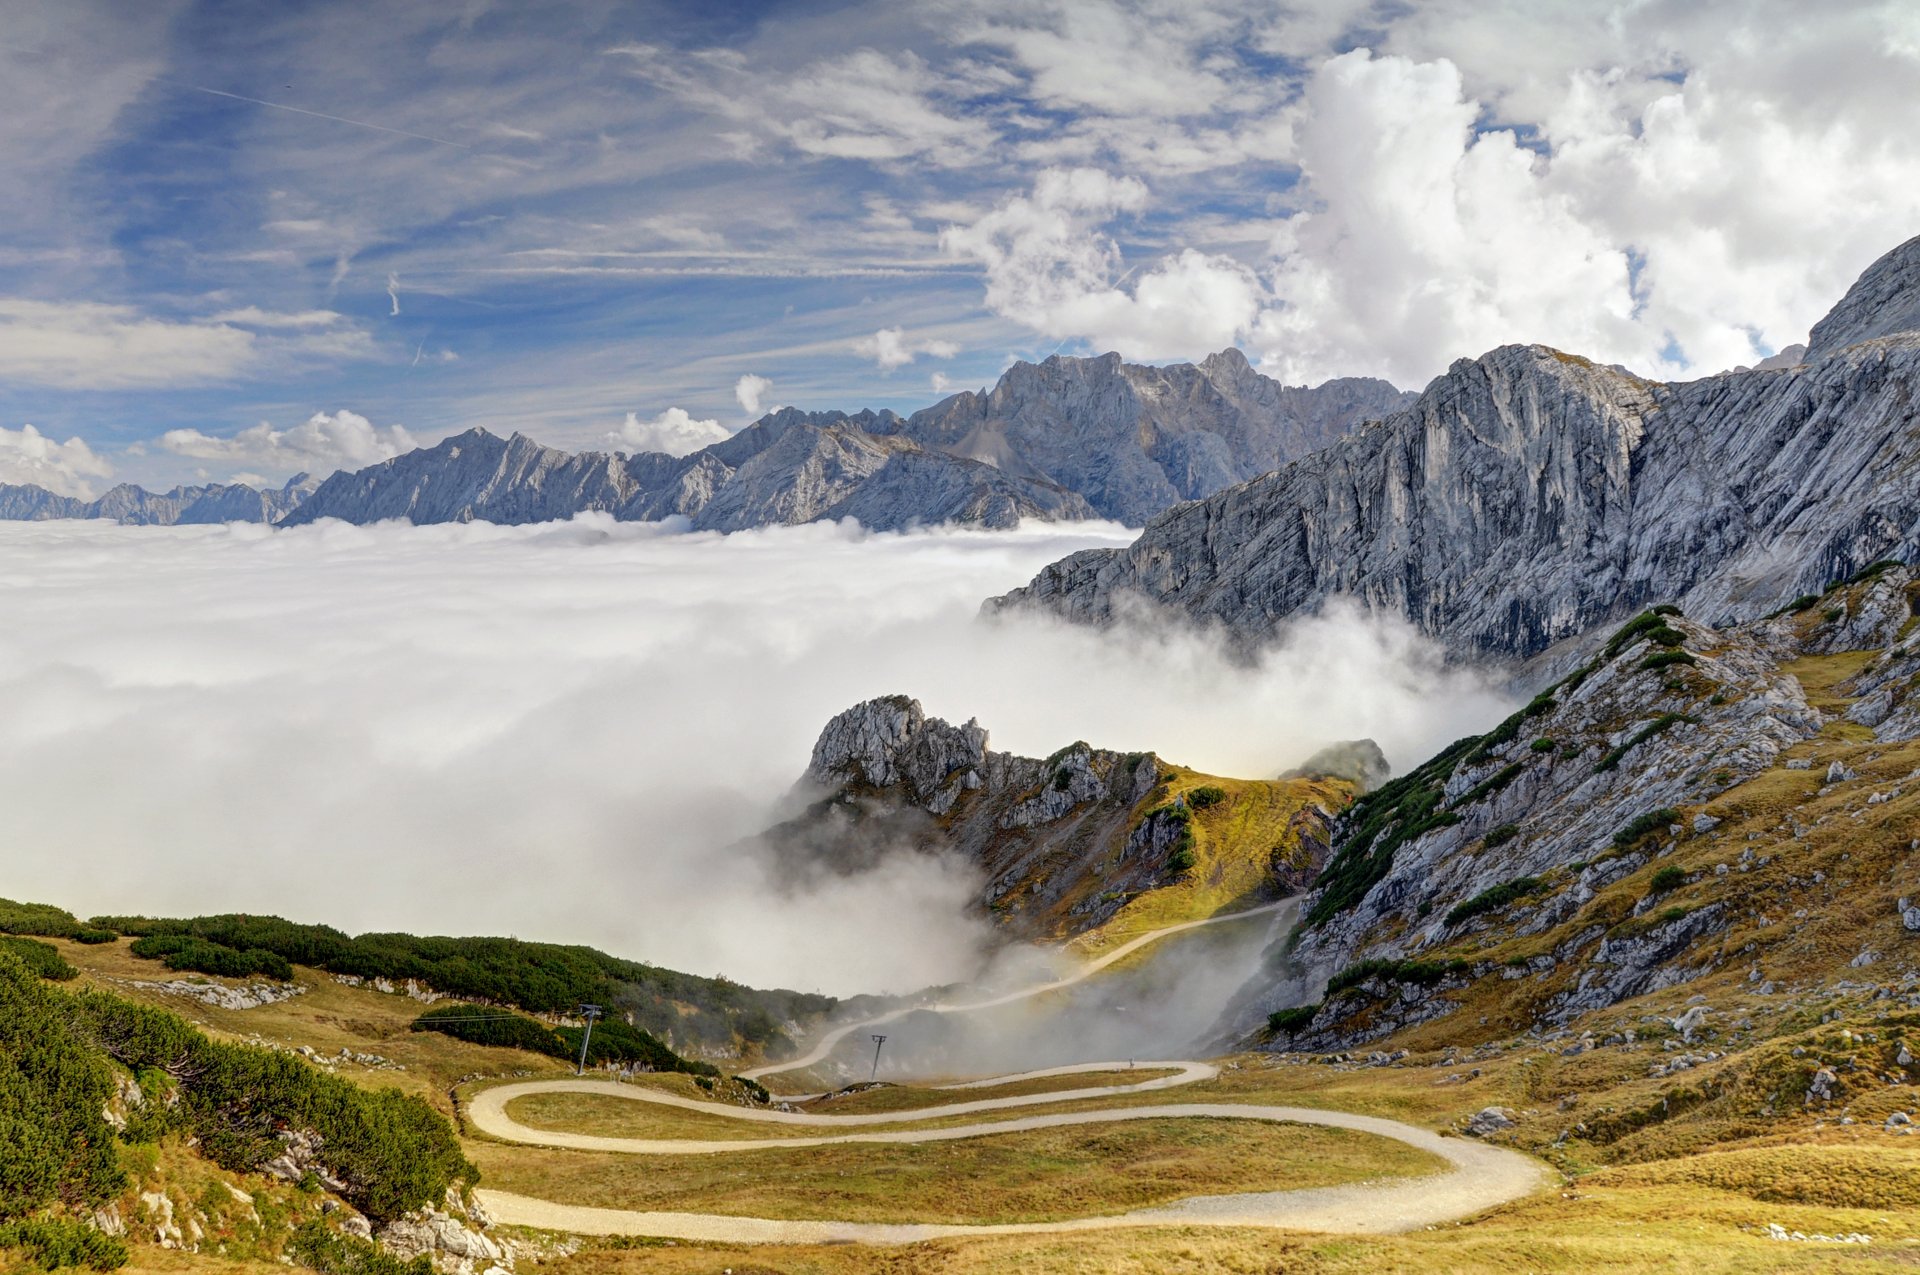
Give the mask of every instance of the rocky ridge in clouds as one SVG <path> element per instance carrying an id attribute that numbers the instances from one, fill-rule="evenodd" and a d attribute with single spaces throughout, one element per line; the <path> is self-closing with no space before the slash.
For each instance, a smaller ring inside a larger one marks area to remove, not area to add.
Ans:
<path id="1" fill-rule="evenodd" d="M 802 787 L 816 799 L 802 814 L 763 835 L 782 865 L 794 874 L 859 871 L 886 856 L 913 850 L 957 855 L 983 875 L 979 902 L 1008 936 L 1061 939 L 1100 926 L 1146 895 L 1169 889 L 1221 889 L 1221 899 L 1206 894 L 1202 916 L 1228 898 L 1243 905 L 1297 891 L 1319 871 L 1327 847 L 1327 821 L 1353 790 L 1350 781 L 1319 772 L 1274 780 L 1222 780 L 1165 763 L 1154 753 L 1111 751 L 1077 741 L 1042 759 L 990 750 L 987 731 L 974 720 L 959 726 L 926 715 L 919 701 L 899 694 L 866 701 L 834 717 L 818 737 Z"/>
<path id="2" fill-rule="evenodd" d="M 60 519 L 106 519 L 129 525 L 221 524 L 230 522 L 273 523 L 288 514 L 318 486 L 317 480 L 300 473 L 279 489 L 259 489 L 240 483 L 177 487 L 160 494 L 129 483 L 117 485 L 96 501 L 59 494 L 34 484 L 0 484 L 0 521 L 38 521 Z"/>
<path id="3" fill-rule="evenodd" d="M 1116 355 L 1015 364 L 989 393 L 959 393 L 906 419 L 891 412 L 774 412 L 730 438 L 684 457 L 561 452 L 518 435 L 505 442 L 479 429 L 356 472 L 337 474 L 285 522 L 290 525 L 331 517 L 358 523 L 377 520 L 530 522 L 595 510 L 638 521 L 683 515 L 698 529 L 723 531 L 849 517 L 878 530 L 948 522 L 1003 528 L 1029 517 L 1055 520 L 1106 517 L 1134 524 L 1181 500 L 1205 495 L 1324 445 L 1357 423 L 1400 405 L 1407 396 L 1382 381 L 1349 378 L 1311 389 L 1284 386 L 1254 371 L 1237 350 L 1162 369 L 1126 364 Z"/>
<path id="4" fill-rule="evenodd" d="M 1402 614 L 1461 656 L 1532 657 L 1652 602 L 1673 601 L 1710 618 L 1752 616 L 1882 557 L 1920 554 L 1920 330 L 1920 238 L 1876 262 L 1816 331 L 1804 364 L 1731 373 L 1675 385 L 1653 382 L 1540 346 L 1510 346 L 1455 364 L 1409 407 L 1278 471 L 1160 514 L 1131 547 L 1073 554 L 989 607 L 1035 606 L 1084 623 L 1107 623 L 1135 599 L 1257 639 L 1285 618 L 1342 593 Z"/>

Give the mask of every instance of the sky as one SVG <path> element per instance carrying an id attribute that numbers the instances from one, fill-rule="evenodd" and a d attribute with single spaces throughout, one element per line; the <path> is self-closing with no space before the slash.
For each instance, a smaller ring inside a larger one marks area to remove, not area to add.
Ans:
<path id="1" fill-rule="evenodd" d="M 1235 345 L 1289 384 L 1373 374 L 1416 389 L 1451 362 L 1509 341 L 1539 341 L 1671 380 L 1753 362 L 1799 339 L 1874 257 L 1920 231 L 1920 7 L 1910 3 L 1476 0 L 924 0 L 920 3 L 288 0 L 0 0 L 0 433 L 0 478 L 93 495 L 114 481 L 265 481 L 364 465 L 477 424 L 571 448 L 693 450 L 776 406 L 912 409 L 992 381 L 1011 360 L 1107 351 L 1164 363 Z"/>
<path id="2" fill-rule="evenodd" d="M 950 722 L 978 718 L 996 749 L 1043 757 L 1079 738 L 1236 776 L 1271 776 L 1336 738 L 1372 736 L 1402 770 L 1511 709 L 1506 692 L 1444 659 L 1402 619 L 1336 606 L 1282 627 L 1249 659 L 1202 632 L 1143 627 L 1105 632 L 1031 615 L 982 622 L 978 605 L 1068 551 L 1127 543 L 1134 533 L 1111 523 L 1031 524 L 1011 532 L 866 533 L 850 522 L 710 535 L 586 516 L 542 525 L 122 527 L 101 521 L 0 522 L 0 794 L 9 853 L 0 893 L 92 914 L 270 913 L 349 929 L 504 935 L 586 944 L 680 970 L 838 994 L 947 984 L 977 974 L 995 938 L 978 908 L 978 866 L 901 850 L 844 876 L 782 870 L 755 837 L 785 811 L 825 723 L 867 697 L 907 693 Z"/>

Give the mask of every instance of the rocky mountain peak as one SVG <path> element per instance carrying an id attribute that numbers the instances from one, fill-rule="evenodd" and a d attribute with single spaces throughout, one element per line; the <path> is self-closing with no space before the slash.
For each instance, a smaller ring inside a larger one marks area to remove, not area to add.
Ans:
<path id="1" fill-rule="evenodd" d="M 1900 333 L 1920 331 L 1920 235 L 1885 253 L 1866 269 L 1838 304 L 1812 328 L 1806 358 L 1811 361 L 1858 343 Z"/>
<path id="2" fill-rule="evenodd" d="M 808 779 L 824 787 L 844 788 L 850 785 L 899 790 L 913 805 L 944 810 L 962 789 L 978 788 L 987 759 L 987 732 L 973 719 L 958 728 L 938 718 L 927 718 L 919 701 L 900 694 L 868 700 L 839 714 L 829 722 L 816 743 L 807 772 Z"/>

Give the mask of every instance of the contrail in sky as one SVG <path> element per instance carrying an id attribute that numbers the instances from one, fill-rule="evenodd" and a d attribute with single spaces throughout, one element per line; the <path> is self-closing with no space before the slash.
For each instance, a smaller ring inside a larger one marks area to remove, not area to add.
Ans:
<path id="1" fill-rule="evenodd" d="M 180 86 L 189 90 L 326 120 L 470 151 L 475 148 L 466 144 L 378 124 L 348 118 L 201 86 L 184 84 Z"/>

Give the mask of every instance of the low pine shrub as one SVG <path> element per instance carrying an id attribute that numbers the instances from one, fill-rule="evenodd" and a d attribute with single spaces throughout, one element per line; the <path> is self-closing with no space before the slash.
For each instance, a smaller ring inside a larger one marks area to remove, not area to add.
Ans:
<path id="1" fill-rule="evenodd" d="M 1320 1007 L 1319 1002 L 1275 1011 L 1269 1014 L 1267 1019 L 1269 1031 L 1275 1034 L 1298 1032 L 1311 1024 Z"/>

